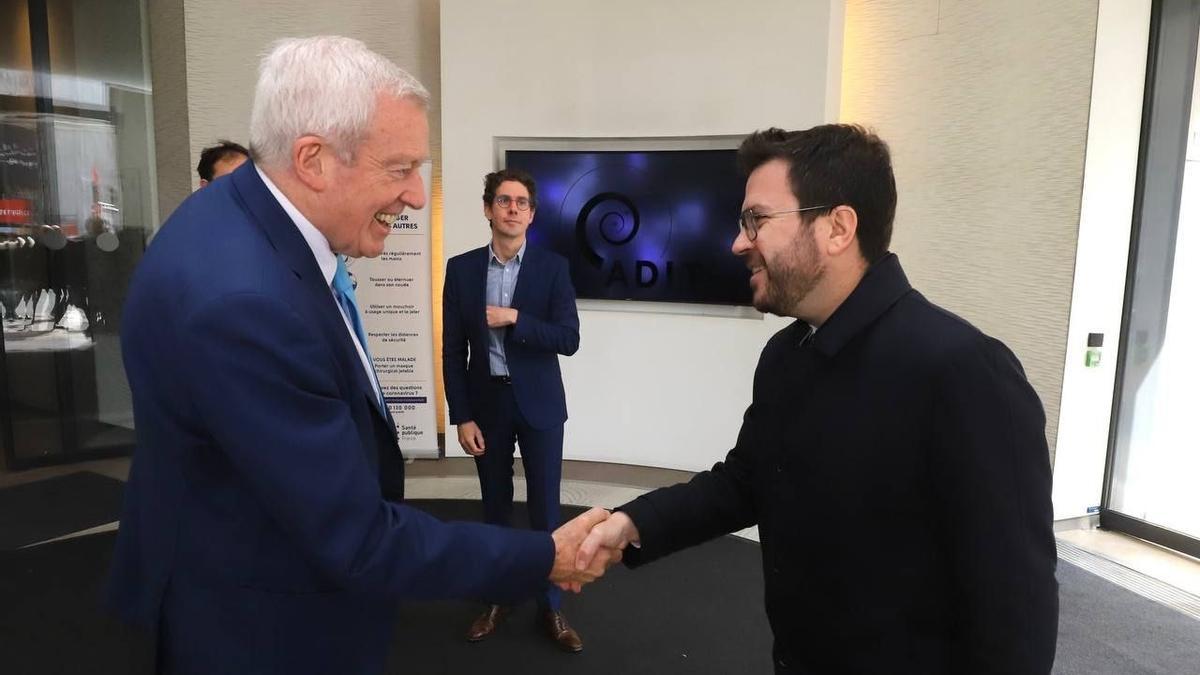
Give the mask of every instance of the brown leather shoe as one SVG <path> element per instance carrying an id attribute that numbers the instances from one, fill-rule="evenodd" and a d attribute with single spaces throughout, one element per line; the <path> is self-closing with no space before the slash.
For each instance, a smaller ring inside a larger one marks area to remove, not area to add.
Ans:
<path id="1" fill-rule="evenodd" d="M 581 652 L 583 648 L 582 640 L 578 634 L 568 623 L 561 611 L 545 610 L 542 615 L 544 626 L 549 636 L 565 651 L 575 653 Z"/>
<path id="2" fill-rule="evenodd" d="M 508 612 L 508 608 L 498 605 L 490 605 L 487 609 L 473 621 L 467 634 L 467 638 L 469 642 L 477 642 L 482 640 L 495 632 L 504 617 Z"/>

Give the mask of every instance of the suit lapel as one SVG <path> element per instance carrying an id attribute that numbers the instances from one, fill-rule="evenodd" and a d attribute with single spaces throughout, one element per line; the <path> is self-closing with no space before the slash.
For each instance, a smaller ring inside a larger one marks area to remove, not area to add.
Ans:
<path id="1" fill-rule="evenodd" d="M 331 336 L 342 357 L 341 362 L 348 365 L 353 380 L 367 395 L 373 410 L 382 417 L 395 435 L 395 429 L 391 417 L 381 406 L 368 377 L 362 366 L 352 337 L 345 327 L 343 316 L 307 242 L 295 224 L 258 175 L 252 162 L 248 161 L 232 175 L 235 189 L 242 202 L 266 235 L 271 244 L 300 281 L 322 324 L 326 334 Z"/>
<path id="2" fill-rule="evenodd" d="M 532 284 L 536 283 L 536 273 L 534 270 L 536 263 L 536 257 L 531 246 L 526 245 L 524 255 L 521 261 L 520 268 L 512 298 L 511 307 L 520 311 L 528 291 L 528 287 Z"/>
<path id="3" fill-rule="evenodd" d="M 361 374 L 360 385 L 365 389 L 374 411 L 383 418 L 388 425 L 395 432 L 392 419 L 390 414 L 384 406 L 387 404 L 379 399 L 383 395 L 382 388 L 382 383 L 380 383 L 380 396 L 376 396 L 374 388 L 362 367 L 356 351 L 354 355 L 355 359 L 360 362 L 358 370 Z M 378 378 L 377 372 L 375 377 Z"/>
<path id="4" fill-rule="evenodd" d="M 486 317 L 488 273 L 491 259 L 488 246 L 486 245 L 478 250 L 478 260 L 472 262 L 471 268 L 476 276 L 469 285 L 471 315 L 475 317 L 475 330 L 481 331 L 485 341 L 488 329 Z"/>
<path id="5" fill-rule="evenodd" d="M 379 381 L 379 396 L 375 396 L 375 390 L 361 365 L 361 360 L 357 358 L 357 351 L 354 356 L 360 363 L 358 370 L 362 375 L 362 384 L 366 389 L 373 408 L 376 413 L 380 415 L 395 436 L 396 431 L 392 417 L 386 406 L 386 400 L 384 399 L 383 384 Z M 378 374 L 375 370 L 375 376 L 378 380 Z M 369 361 L 372 358 L 368 356 Z"/>
<path id="6" fill-rule="evenodd" d="M 256 223 L 262 228 L 271 244 L 311 293 L 323 292 L 328 294 L 329 290 L 314 256 L 307 243 L 297 227 L 260 178 L 252 162 L 248 161 L 233 174 L 232 178 L 236 192 Z M 337 309 L 330 296 L 332 309 Z"/>

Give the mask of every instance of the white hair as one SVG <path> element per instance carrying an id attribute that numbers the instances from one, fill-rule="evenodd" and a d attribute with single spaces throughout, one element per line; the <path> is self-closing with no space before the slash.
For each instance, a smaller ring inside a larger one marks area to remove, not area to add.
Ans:
<path id="1" fill-rule="evenodd" d="M 414 77 L 384 57 L 370 50 L 359 40 L 337 36 L 306 37 L 277 40 L 261 60 L 250 122 L 250 146 L 252 155 L 261 166 L 288 166 L 294 140 L 306 135 L 316 135 L 327 139 L 342 162 L 353 163 L 355 151 L 367 133 L 379 94 L 412 99 L 425 108 L 429 103 L 429 93 Z"/>

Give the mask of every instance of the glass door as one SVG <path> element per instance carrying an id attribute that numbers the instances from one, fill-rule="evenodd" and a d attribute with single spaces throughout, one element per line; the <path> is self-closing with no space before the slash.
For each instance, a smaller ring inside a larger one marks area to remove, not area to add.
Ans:
<path id="1" fill-rule="evenodd" d="M 1197 45 L 1200 40 L 1200 0 L 1166 0 L 1155 4 L 1146 112 L 1144 119 L 1134 245 L 1131 254 L 1113 433 L 1101 519 L 1102 526 L 1120 530 L 1200 557 L 1200 437 L 1194 425 L 1200 410 L 1200 234 L 1200 105 L 1200 78 L 1196 77 Z"/>
<path id="2" fill-rule="evenodd" d="M 0 359 L 0 433 L 5 465 L 10 469 L 125 453 L 133 444 L 132 406 L 119 351 L 120 310 L 132 271 L 142 253 L 156 212 L 150 84 L 142 0 L 0 0 L 0 315 L 3 325 Z"/>

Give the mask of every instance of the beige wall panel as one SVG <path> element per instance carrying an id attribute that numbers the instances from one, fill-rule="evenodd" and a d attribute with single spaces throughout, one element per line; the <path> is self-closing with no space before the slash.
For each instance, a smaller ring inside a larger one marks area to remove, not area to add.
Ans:
<path id="1" fill-rule="evenodd" d="M 440 143 L 440 81 L 439 0 L 325 0 L 305 2 L 290 0 L 185 0 L 188 91 L 192 163 L 197 162 L 200 150 L 220 137 L 247 143 L 248 127 L 259 58 L 276 38 L 334 34 L 357 38 L 412 73 L 430 90 L 433 99 L 430 112 L 431 142 L 435 155 L 435 173 L 438 169 L 437 154 Z"/>
<path id="2" fill-rule="evenodd" d="M 898 182 L 899 200 L 893 244 L 914 284 L 933 300 L 1007 343 L 1021 360 L 1047 411 L 1047 438 L 1055 442 L 1081 195 L 1097 12 L 1096 0 L 998 2 L 990 0 L 853 0 L 847 3 L 844 42 L 841 120 L 873 126 L 892 147 Z"/>

